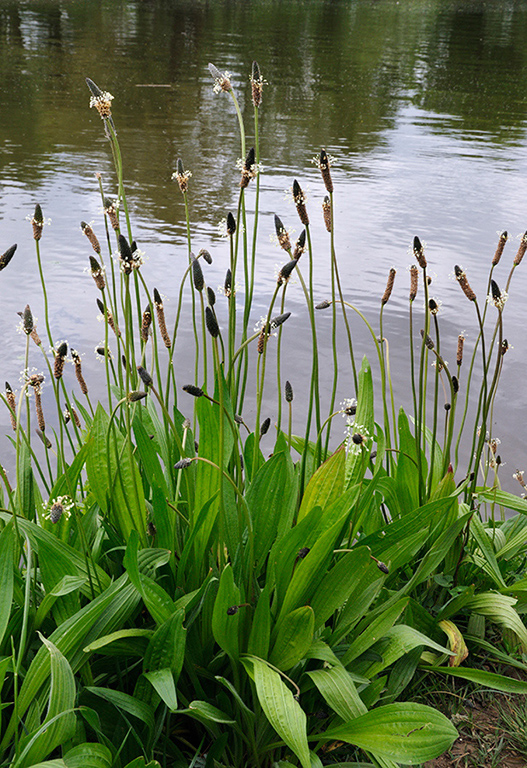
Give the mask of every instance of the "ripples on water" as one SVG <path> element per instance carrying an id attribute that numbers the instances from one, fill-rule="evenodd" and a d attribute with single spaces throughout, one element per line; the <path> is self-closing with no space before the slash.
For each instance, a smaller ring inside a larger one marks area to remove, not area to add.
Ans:
<path id="1" fill-rule="evenodd" d="M 113 193 L 111 161 L 98 117 L 88 109 L 89 95 L 83 80 L 88 75 L 115 95 L 114 110 L 125 162 L 125 174 L 137 241 L 150 258 L 143 268 L 148 283 L 167 293 L 167 313 L 175 309 L 179 278 L 186 263 L 184 217 L 179 192 L 170 179 L 178 155 L 193 172 L 190 200 L 194 249 L 209 248 L 215 260 L 206 277 L 212 286 L 222 284 L 228 257 L 226 246 L 216 235 L 217 222 L 236 204 L 238 173 L 233 166 L 240 153 L 235 117 L 229 99 L 212 93 L 207 61 L 229 70 L 247 117 L 248 146 L 252 133 L 248 78 L 252 59 L 256 57 L 268 82 L 261 113 L 262 189 L 255 322 L 263 312 L 274 282 L 274 266 L 285 259 L 271 243 L 274 212 L 298 234 L 301 227 L 283 192 L 296 176 L 307 192 L 316 253 L 316 281 L 321 300 L 329 293 L 328 246 L 319 208 L 325 192 L 310 158 L 324 146 L 334 157 L 336 242 L 346 294 L 375 322 L 388 270 L 393 264 L 398 270 L 394 294 L 385 311 L 385 333 L 391 342 L 392 368 L 399 400 L 406 403 L 408 364 L 407 337 L 408 247 L 416 233 L 427 243 L 427 255 L 434 278 L 432 294 L 443 300 L 441 323 L 446 359 L 454 360 L 456 334 L 467 328 L 470 341 L 476 339 L 472 308 L 448 276 L 456 262 L 464 266 L 481 301 L 486 291 L 486 276 L 500 230 L 507 229 L 513 237 L 527 229 L 526 58 L 527 7 L 525 2 L 391 2 L 203 1 L 136 0 L 16 2 L 0 1 L 0 251 L 16 241 L 20 245 L 12 267 L 2 273 L 0 321 L 3 343 L 0 379 L 17 380 L 23 353 L 22 338 L 14 333 L 18 311 L 29 301 L 44 323 L 30 224 L 24 220 L 38 201 L 53 223 L 45 229 L 42 250 L 50 292 L 52 328 L 86 354 L 86 374 L 94 383 L 102 374 L 90 352 L 101 338 L 91 278 L 83 273 L 89 254 L 78 224 L 83 218 L 101 229 L 101 210 L 93 172 L 103 171 L 107 193 Z M 525 277 L 517 272 L 505 316 L 505 334 L 516 349 L 509 352 L 495 411 L 495 432 L 502 440 L 503 478 L 527 466 L 524 419 L 525 394 Z M 291 344 L 283 376 L 293 375 L 308 355 L 307 319 L 298 285 L 288 291 L 288 307 L 295 313 L 284 336 Z M 323 387 L 330 388 L 329 316 L 320 315 Z M 496 279 L 504 281 L 518 243 L 509 243 Z M 188 367 L 190 339 L 184 332 L 178 350 L 179 367 Z M 356 327 L 357 352 L 371 352 L 364 329 Z M 338 399 L 352 394 L 347 370 L 342 371 Z M 9 432 L 8 414 L 0 408 L 0 432 Z"/>

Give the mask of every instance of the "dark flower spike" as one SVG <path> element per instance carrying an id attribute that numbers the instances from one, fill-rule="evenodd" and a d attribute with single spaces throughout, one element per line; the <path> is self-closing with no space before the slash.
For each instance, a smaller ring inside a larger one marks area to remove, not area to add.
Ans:
<path id="1" fill-rule="evenodd" d="M 286 402 L 291 403 L 293 400 L 293 389 L 291 383 L 287 380 L 285 383 L 285 398 Z"/>
<path id="2" fill-rule="evenodd" d="M 68 349 L 66 342 L 62 342 L 56 350 L 53 371 L 54 378 L 58 380 L 62 377 L 66 358 Z"/>
<path id="3" fill-rule="evenodd" d="M 35 207 L 34 215 L 31 221 L 33 229 L 33 234 L 34 240 L 39 241 L 42 236 L 42 232 L 44 225 L 44 220 L 42 211 L 41 207 L 38 203 Z"/>
<path id="4" fill-rule="evenodd" d="M 103 291 L 105 287 L 105 282 L 104 273 L 98 261 L 94 256 L 90 256 L 90 271 L 95 283 L 99 290 Z"/>
<path id="5" fill-rule="evenodd" d="M 249 171 L 255 163 L 255 150 L 253 146 L 252 148 L 250 148 L 247 154 L 244 164 L 245 169 Z"/>
<path id="6" fill-rule="evenodd" d="M 137 402 L 146 397 L 147 397 L 147 392 L 139 391 L 131 391 L 127 396 L 127 400 L 130 402 Z"/>
<path id="7" fill-rule="evenodd" d="M 420 332 L 422 338 L 423 338 L 424 342 L 428 349 L 433 350 L 434 348 L 434 343 L 431 337 L 422 329 Z"/>
<path id="8" fill-rule="evenodd" d="M 125 274 L 129 274 L 132 270 L 133 261 L 132 250 L 129 245 L 128 242 L 124 236 L 120 234 L 118 239 L 119 247 L 120 258 L 123 270 Z"/>
<path id="9" fill-rule="evenodd" d="M 416 259 L 419 265 L 422 269 L 426 269 L 427 263 L 424 253 L 423 247 L 419 237 L 415 236 L 413 243 L 413 252 Z"/>
<path id="10" fill-rule="evenodd" d="M 209 307 L 205 307 L 205 315 L 206 327 L 210 334 L 213 338 L 217 338 L 219 335 L 219 327 L 215 316 L 213 312 Z"/>
<path id="11" fill-rule="evenodd" d="M 452 376 L 452 385 L 454 393 L 455 394 L 457 394 L 459 390 L 459 381 L 457 377 L 456 376 Z"/>
<path id="12" fill-rule="evenodd" d="M 3 253 L 0 257 L 0 272 L 8 265 L 12 258 L 17 248 L 17 244 L 14 244 Z"/>
<path id="13" fill-rule="evenodd" d="M 277 280 L 277 284 L 280 285 L 287 283 L 293 271 L 297 265 L 297 260 L 293 259 L 283 266 L 280 271 Z"/>
<path id="14" fill-rule="evenodd" d="M 268 416 L 261 425 L 260 430 L 260 437 L 263 437 L 268 431 L 271 424 L 271 420 Z"/>
<path id="15" fill-rule="evenodd" d="M 153 386 L 153 380 L 151 376 L 145 368 L 141 366 L 137 366 L 137 369 L 139 376 L 146 387 Z"/>
<path id="16" fill-rule="evenodd" d="M 6 398 L 9 408 L 10 419 L 13 431 L 17 429 L 16 414 L 16 400 L 15 395 L 9 383 L 6 380 L 5 385 L 5 394 Z"/>
<path id="17" fill-rule="evenodd" d="M 240 187 L 243 189 L 246 188 L 251 180 L 256 177 L 257 173 L 256 163 L 255 156 L 255 151 L 252 147 L 248 152 L 242 166 L 242 171 L 240 183 Z"/>
<path id="18" fill-rule="evenodd" d="M 22 314 L 23 325 L 24 331 L 27 335 L 31 334 L 34 328 L 34 322 L 31 310 L 29 305 L 26 306 Z"/>
<path id="19" fill-rule="evenodd" d="M 209 251 L 205 249 L 201 249 L 198 254 L 197 258 L 203 258 L 209 265 L 212 264 L 212 257 Z"/>
<path id="20" fill-rule="evenodd" d="M 300 186 L 296 178 L 293 183 L 293 197 L 295 204 L 297 208 L 297 212 L 301 221 L 304 226 L 309 226 L 309 218 L 307 212 L 305 203 L 306 199 Z"/>
<path id="21" fill-rule="evenodd" d="M 499 301 L 501 297 L 501 292 L 497 283 L 495 280 L 491 280 L 491 286 L 492 296 L 495 301 Z"/>
<path id="22" fill-rule="evenodd" d="M 142 318 L 141 331 L 141 337 L 142 341 L 146 343 L 148 340 L 152 318 L 151 308 L 149 304 L 143 312 Z"/>
<path id="23" fill-rule="evenodd" d="M 52 448 L 52 444 L 48 437 L 45 435 L 43 431 L 37 428 L 35 431 L 37 435 L 47 449 L 48 449 Z"/>
<path id="24" fill-rule="evenodd" d="M 289 235 L 280 218 L 275 214 L 274 217 L 275 229 L 279 244 L 281 248 L 290 252 L 291 246 Z"/>
<path id="25" fill-rule="evenodd" d="M 215 293 L 213 289 L 209 287 L 207 287 L 207 296 L 210 307 L 214 306 L 216 302 L 216 297 Z"/>
<path id="26" fill-rule="evenodd" d="M 323 148 L 320 153 L 319 162 L 319 166 L 325 186 L 327 190 L 330 195 L 333 191 L 333 183 L 331 178 L 330 167 L 330 163 L 326 152 Z"/>
<path id="27" fill-rule="evenodd" d="M 251 82 L 252 94 L 252 98 L 253 104 L 257 109 L 260 105 L 262 100 L 262 93 L 264 81 L 261 75 L 258 63 L 255 61 L 253 61 L 252 66 L 252 71 L 250 80 Z"/>
<path id="28" fill-rule="evenodd" d="M 204 278 L 202 270 L 201 265 L 194 255 L 195 254 L 191 254 L 191 260 L 193 277 L 193 281 L 195 289 L 200 292 L 204 290 Z"/>
<path id="29" fill-rule="evenodd" d="M 172 176 L 177 182 L 181 192 L 184 194 L 188 191 L 189 181 L 192 175 L 190 171 L 185 171 L 182 159 L 178 157 L 177 162 L 177 170 Z"/>
<path id="30" fill-rule="evenodd" d="M 224 283 L 224 292 L 227 297 L 230 297 L 232 292 L 232 273 L 230 268 L 228 268 L 226 272 L 226 275 Z"/>
<path id="31" fill-rule="evenodd" d="M 110 326 L 116 335 L 117 336 L 121 336 L 120 330 L 115 323 L 113 316 L 109 309 L 105 309 L 103 302 L 99 299 L 97 299 L 96 302 L 99 309 L 101 313 L 105 316 L 109 326 Z"/>
<path id="32" fill-rule="evenodd" d="M 236 230 L 236 223 L 233 215 L 230 211 L 227 216 L 226 224 L 227 232 L 229 236 L 233 236 L 235 234 Z"/>
<path id="33" fill-rule="evenodd" d="M 323 301 L 316 305 L 315 308 L 317 310 L 321 310 L 329 308 L 331 306 L 331 302 L 328 300 L 323 300 Z"/>
<path id="34" fill-rule="evenodd" d="M 299 259 L 302 254 L 304 253 L 306 245 L 306 231 L 304 228 L 297 240 L 293 254 L 293 259 Z"/>
<path id="35" fill-rule="evenodd" d="M 192 461 L 192 459 L 187 457 L 180 460 L 174 464 L 174 469 L 178 470 L 187 468 L 191 465 Z"/>
<path id="36" fill-rule="evenodd" d="M 269 325 L 270 325 L 270 329 L 276 329 L 288 320 L 291 315 L 291 312 L 287 312 L 271 318 Z"/>
<path id="37" fill-rule="evenodd" d="M 187 392 L 189 394 L 195 397 L 201 397 L 205 394 L 203 390 L 195 385 L 189 384 L 190 385 L 185 385 L 182 387 L 183 391 Z"/>

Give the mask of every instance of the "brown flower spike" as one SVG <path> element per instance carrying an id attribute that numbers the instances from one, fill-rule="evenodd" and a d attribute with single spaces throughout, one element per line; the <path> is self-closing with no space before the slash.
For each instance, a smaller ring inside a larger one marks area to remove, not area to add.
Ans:
<path id="1" fill-rule="evenodd" d="M 81 229 L 88 239 L 94 251 L 98 254 L 102 251 L 98 240 L 94 233 L 92 227 L 87 223 L 81 220 Z"/>
<path id="2" fill-rule="evenodd" d="M 476 301 L 476 295 L 469 284 L 467 279 L 466 274 L 463 269 L 459 266 L 455 264 L 454 270 L 455 276 L 460 286 L 464 293 L 470 301 Z"/>
<path id="3" fill-rule="evenodd" d="M 163 303 L 160 295 L 156 288 L 154 291 L 154 302 L 156 310 L 156 314 L 160 333 L 166 348 L 171 349 L 171 340 L 167 330 Z"/>
<path id="4" fill-rule="evenodd" d="M 306 204 L 306 199 L 302 190 L 296 178 L 293 183 L 292 194 L 293 192 L 293 199 L 297 209 L 297 212 L 301 221 L 304 226 L 309 226 L 309 218 L 307 213 Z"/>
<path id="5" fill-rule="evenodd" d="M 381 303 L 383 307 L 388 301 L 391 295 L 393 288 L 396 271 L 393 267 L 390 270 L 385 291 L 382 297 Z"/>

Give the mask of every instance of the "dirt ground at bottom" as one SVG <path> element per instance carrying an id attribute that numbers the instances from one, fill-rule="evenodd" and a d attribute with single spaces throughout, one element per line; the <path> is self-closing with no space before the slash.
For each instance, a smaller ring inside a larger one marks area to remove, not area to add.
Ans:
<path id="1" fill-rule="evenodd" d="M 510 728 L 510 722 L 506 716 L 506 712 L 516 712 L 515 724 L 519 737 L 523 736 L 527 747 L 527 703 L 524 697 L 510 698 L 506 696 L 495 695 L 494 701 L 480 701 L 471 703 L 469 707 L 465 707 L 451 717 L 460 734 L 448 753 L 423 764 L 423 768 L 527 768 L 527 751 L 523 756 L 515 747 L 515 733 Z M 525 712 L 524 733 L 519 733 L 522 724 L 518 721 L 518 714 Z M 520 699 L 524 700 L 518 708 Z"/>

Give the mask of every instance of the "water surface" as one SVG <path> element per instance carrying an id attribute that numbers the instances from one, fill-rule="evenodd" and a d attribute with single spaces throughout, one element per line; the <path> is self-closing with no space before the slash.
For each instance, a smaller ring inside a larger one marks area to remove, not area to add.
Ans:
<path id="1" fill-rule="evenodd" d="M 217 223 L 237 205 L 240 147 L 234 111 L 229 96 L 213 94 L 207 62 L 229 70 L 245 116 L 250 147 L 253 132 L 249 79 L 251 63 L 256 58 L 267 81 L 260 117 L 262 176 L 255 321 L 264 313 L 274 284 L 275 265 L 285 260 L 271 239 L 275 212 L 297 236 L 302 227 L 284 193 L 296 177 L 307 192 L 316 257 L 316 285 L 321 300 L 329 294 L 329 248 L 320 210 L 325 191 L 311 158 L 323 147 L 334 157 L 335 235 L 345 293 L 375 324 L 386 277 L 392 264 L 398 271 L 393 297 L 385 309 L 384 333 L 389 338 L 397 400 L 408 405 L 408 249 L 415 234 L 425 242 L 433 279 L 432 294 L 442 301 L 440 319 L 444 357 L 453 364 L 457 334 L 466 329 L 468 348 L 476 337 L 474 311 L 449 275 L 457 262 L 465 268 L 482 305 L 487 291 L 487 272 L 501 230 L 512 235 L 494 278 L 503 285 L 518 245 L 518 235 L 527 229 L 526 72 L 527 3 L 522 1 L 368 0 L 181 0 L 37 0 L 0 3 L 0 253 L 17 241 L 16 260 L 2 273 L 0 326 L 3 342 L 0 380 L 16 383 L 22 366 L 24 341 L 15 331 L 18 311 L 29 301 L 43 331 L 43 308 L 30 225 L 25 219 L 38 201 L 51 221 L 41 242 L 51 307 L 51 324 L 56 338 L 65 338 L 83 354 L 86 376 L 95 392 L 103 374 L 92 353 L 103 332 L 96 322 L 95 289 L 85 270 L 90 252 L 78 222 L 93 220 L 101 232 L 101 205 L 94 173 L 102 172 L 107 194 L 116 193 L 111 155 L 98 116 L 88 106 L 87 75 L 114 95 L 114 113 L 124 159 L 126 186 L 137 240 L 149 259 L 143 268 L 146 281 L 166 294 L 167 314 L 175 310 L 179 281 L 187 260 L 183 202 L 171 176 L 180 155 L 193 173 L 189 198 L 193 249 L 208 248 L 215 259 L 206 276 L 211 287 L 222 284 L 228 261 L 227 243 L 217 235 Z M 525 346 L 525 278 L 521 266 L 514 279 L 504 317 L 505 334 L 511 344 L 494 413 L 493 432 L 501 439 L 502 481 L 516 491 L 510 477 L 517 467 L 527 468 L 524 413 L 527 404 Z M 288 291 L 288 308 L 294 315 L 284 332 L 288 349 L 283 372 L 301 394 L 304 382 L 298 374 L 309 354 L 307 319 L 299 284 Z M 320 315 L 323 390 L 331 387 L 330 317 Z M 183 331 L 176 355 L 180 371 L 191 370 L 191 335 Z M 338 400 L 355 394 L 347 365 L 340 374 Z M 358 354 L 372 354 L 366 331 L 354 325 Z M 0 433 L 10 432 L 8 414 L 1 408 Z M 270 391 L 265 414 L 275 418 L 276 406 Z M 4 438 L 0 454 L 6 463 L 9 446 Z M 254 204 L 254 190 L 248 190 L 248 211 Z"/>

